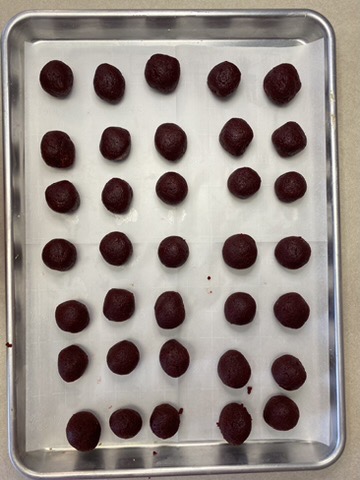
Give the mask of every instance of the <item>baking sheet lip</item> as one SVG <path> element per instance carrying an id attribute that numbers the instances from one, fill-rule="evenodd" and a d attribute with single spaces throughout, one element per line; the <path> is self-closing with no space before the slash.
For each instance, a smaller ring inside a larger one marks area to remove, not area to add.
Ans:
<path id="1" fill-rule="evenodd" d="M 5 243 L 5 272 L 6 294 L 6 342 L 13 346 L 7 348 L 6 359 L 7 385 L 7 417 L 8 439 L 8 450 L 9 456 L 14 466 L 16 461 L 15 456 L 15 433 L 16 429 L 15 404 L 15 399 L 14 368 L 16 343 L 14 337 L 13 325 L 14 321 L 13 301 L 14 297 L 13 272 L 13 239 L 12 210 L 10 148 L 11 144 L 10 135 L 10 104 L 8 56 L 8 52 L 5 47 L 6 43 L 6 36 L 3 36 L 1 44 L 2 48 L 2 58 L 1 62 L 2 72 L 2 95 L 3 109 L 2 113 L 3 119 L 3 165 L 4 175 L 3 179 L 4 195 L 4 207 Z"/>
<path id="2" fill-rule="evenodd" d="M 331 188 L 332 204 L 331 202 L 333 225 L 332 223 L 333 243 L 333 294 L 335 327 L 334 346 L 336 353 L 336 381 L 337 428 L 338 432 L 337 439 L 337 443 L 332 453 L 327 457 L 325 466 L 330 466 L 338 460 L 344 451 L 346 443 L 346 422 L 344 372 L 344 342 L 342 317 L 342 283 L 341 260 L 341 235 L 339 177 L 339 160 L 338 139 L 337 116 L 336 47 L 336 36 L 332 26 L 325 18 L 324 26 L 328 31 L 328 46 L 327 50 L 328 72 L 328 78 L 329 84 L 327 101 L 329 105 L 330 127 L 330 165 L 332 183 Z"/>
<path id="3" fill-rule="evenodd" d="M 330 462 L 326 458 L 323 462 L 318 462 L 315 466 L 311 463 L 283 464 L 277 463 L 271 464 L 243 465 L 210 466 L 194 467 L 189 466 L 185 467 L 157 467 L 129 469 L 120 469 L 102 471 L 96 470 L 89 470 L 66 472 L 39 472 L 29 469 L 16 458 L 11 458 L 13 465 L 20 473 L 31 479 L 45 479 L 49 480 L 53 479 L 70 480 L 80 479 L 99 480 L 103 479 L 106 473 L 106 478 L 153 477 L 193 475 L 231 474 L 288 471 L 301 471 L 320 470 L 329 467 L 338 459 L 331 457 Z"/>
<path id="4" fill-rule="evenodd" d="M 122 10 L 116 9 L 101 9 L 97 10 L 91 9 L 82 10 L 78 9 L 73 10 L 69 9 L 62 10 L 56 9 L 45 9 L 25 10 L 16 14 L 7 21 L 2 33 L 3 45 L 6 41 L 12 28 L 20 21 L 32 17 L 70 17 L 95 17 L 99 16 L 104 17 L 115 16 L 119 17 L 134 16 L 160 16 L 167 17 L 176 16 L 180 17 L 193 16 L 206 16 L 210 17 L 215 16 L 229 17 L 233 16 L 254 17 L 265 17 L 288 16 L 310 17 L 321 23 L 329 35 L 335 37 L 334 30 L 328 19 L 318 11 L 311 9 L 296 8 L 292 9 L 280 9 L 276 8 L 272 9 L 267 8 L 265 9 L 186 9 L 126 9 Z"/>
<path id="5" fill-rule="evenodd" d="M 251 465 L 240 465 L 192 467 L 153 467 L 145 469 L 144 468 L 100 471 L 95 470 L 64 472 L 37 472 L 26 467 L 19 460 L 11 458 L 12 463 L 17 471 L 28 478 L 35 479 L 56 479 L 67 480 L 84 479 L 99 480 L 103 479 L 105 474 L 107 478 L 152 477 L 150 476 L 159 477 L 170 476 L 197 475 L 230 474 L 287 471 L 301 471 L 320 470 L 329 467 L 333 462 L 319 463 L 314 468 L 313 464 L 281 464 L 275 463 L 269 466 L 265 464 Z"/>
<path id="6" fill-rule="evenodd" d="M 8 55 L 7 44 L 9 33 L 18 20 L 31 16 L 44 16 L 64 14 L 71 16 L 75 14 L 95 16 L 113 16 L 144 15 L 159 15 L 170 16 L 174 13 L 178 16 L 186 16 L 190 14 L 211 16 L 220 14 L 226 16 L 239 15 L 250 16 L 256 12 L 256 17 L 269 15 L 274 16 L 284 13 L 294 12 L 299 15 L 307 12 L 318 19 L 323 19 L 331 43 L 328 53 L 330 73 L 329 77 L 330 93 L 334 91 L 335 101 L 330 103 L 330 110 L 336 116 L 336 87 L 335 72 L 331 72 L 335 65 L 335 35 L 331 25 L 326 18 L 314 11 L 301 9 L 289 10 L 280 9 L 272 10 L 263 10 L 169 10 L 165 11 L 151 10 L 117 10 L 111 11 L 79 10 L 59 11 L 53 10 L 29 11 L 18 14 L 6 25 L 2 35 L 2 77 L 4 153 L 4 177 L 6 245 L 6 280 L 7 320 L 7 341 L 14 344 L 13 335 L 13 307 L 12 302 L 14 298 L 13 281 L 13 247 L 12 236 L 13 232 L 12 217 L 10 134 L 10 117 L 8 71 Z M 178 474 L 209 473 L 227 473 L 288 470 L 304 470 L 325 468 L 335 462 L 340 456 L 345 446 L 346 437 L 345 430 L 345 419 L 343 375 L 343 357 L 341 313 L 340 240 L 338 178 L 338 162 L 337 129 L 333 124 L 330 129 L 331 135 L 331 172 L 333 181 L 332 190 L 334 201 L 332 205 L 334 222 L 333 233 L 335 284 L 334 288 L 336 340 L 337 361 L 337 380 L 340 387 L 337 391 L 338 407 L 341 413 L 338 417 L 338 429 L 337 444 L 331 454 L 322 461 L 315 464 L 288 464 L 258 465 L 198 467 L 194 473 L 194 467 L 169 467 L 160 472 L 158 468 L 105 472 L 112 477 L 138 476 Z M 9 452 L 12 463 L 20 472 L 33 478 L 64 478 L 64 472 L 48 473 L 44 474 L 27 469 L 16 451 L 15 430 L 16 421 L 14 413 L 15 397 L 15 387 L 11 379 L 14 378 L 15 344 L 11 349 L 7 349 L 8 403 Z M 68 472 L 72 478 L 100 478 L 101 472 L 97 471 L 89 472 Z"/>

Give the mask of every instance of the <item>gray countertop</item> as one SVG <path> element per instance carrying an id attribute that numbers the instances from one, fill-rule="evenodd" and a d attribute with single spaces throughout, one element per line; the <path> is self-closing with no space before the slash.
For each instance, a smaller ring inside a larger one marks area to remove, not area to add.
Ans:
<path id="1" fill-rule="evenodd" d="M 334 27 L 337 41 L 338 126 L 339 138 L 342 262 L 343 308 L 347 426 L 347 440 L 344 453 L 336 463 L 325 470 L 302 472 L 242 474 L 242 479 L 263 480 L 300 479 L 304 480 L 319 479 L 335 480 L 360 478 L 360 416 L 359 412 L 360 376 L 359 344 L 360 340 L 358 314 L 360 307 L 359 281 L 360 261 L 358 257 L 360 230 L 360 210 L 357 205 L 360 180 L 359 156 L 360 130 L 359 114 L 360 106 L 360 65 L 359 56 L 360 32 L 360 0 L 310 0 L 306 1 L 286 0 L 240 0 L 234 1 L 192 0 L 147 1 L 133 0 L 73 0 L 69 1 L 53 0 L 44 1 L 2 0 L 0 26 L 2 30 L 9 19 L 17 13 L 25 10 L 42 9 L 127 9 L 172 8 L 201 9 L 282 8 L 309 8 L 322 13 Z M 12 467 L 7 451 L 6 355 L 5 285 L 3 260 L 0 264 L 0 305 L 2 314 L 0 321 L 0 364 L 1 372 L 0 393 L 0 479 L 14 480 L 24 478 Z M 0 238 L 0 249 L 4 259 L 4 242 L 2 234 Z M 3 211 L 0 209 L 1 225 L 3 225 Z"/>

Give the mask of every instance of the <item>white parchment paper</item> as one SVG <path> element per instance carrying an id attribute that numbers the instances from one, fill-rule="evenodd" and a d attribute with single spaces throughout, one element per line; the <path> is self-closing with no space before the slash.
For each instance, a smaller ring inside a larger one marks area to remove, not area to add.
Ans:
<path id="1" fill-rule="evenodd" d="M 102 423 L 102 445 L 126 445 L 109 430 L 108 419 L 113 411 L 124 406 L 133 406 L 141 412 L 145 425 L 132 444 L 157 442 L 148 425 L 150 414 L 157 403 L 168 402 L 184 409 L 179 432 L 171 441 L 221 441 L 222 437 L 216 425 L 221 408 L 231 401 L 243 401 L 253 417 L 253 428 L 249 440 L 288 439 L 328 442 L 329 430 L 327 217 L 326 212 L 326 181 L 323 41 L 286 48 L 247 47 L 221 42 L 40 42 L 26 46 L 25 107 L 26 139 L 26 265 L 27 279 L 26 328 L 27 395 L 26 399 L 27 449 L 68 447 L 64 428 L 71 415 L 81 409 L 93 409 Z M 272 378 L 270 370 L 273 359 L 286 352 L 299 357 L 309 375 L 302 389 L 288 394 L 298 403 L 301 415 L 298 426 L 290 432 L 275 432 L 262 420 L 262 411 L 268 397 L 281 391 Z M 279 109 L 268 101 L 262 89 L 263 78 L 272 67 L 283 62 L 294 63 L 301 77 L 302 89 L 290 105 Z M 175 93 L 163 96 L 149 88 L 142 73 L 147 59 L 156 51 L 176 56 L 181 64 L 181 79 Z M 39 145 L 43 135 L 54 128 L 67 132 L 76 144 L 76 162 L 74 168 L 64 171 L 49 168 L 41 159 Z M 43 65 L 54 57 L 63 60 L 73 68 L 75 81 L 72 95 L 63 101 L 50 97 L 39 87 L 38 76 Z M 221 250 L 224 239 L 235 233 L 249 233 L 258 244 L 258 260 L 253 268 L 239 273 L 229 268 L 222 261 Z M 279 296 L 289 291 L 297 291 L 305 297 L 311 308 L 311 318 L 300 331 L 291 331 L 280 326 L 273 315 L 273 305 Z M 237 347 L 247 358 L 253 370 L 248 389 L 233 390 L 223 386 L 217 375 L 217 362 L 222 352 Z M 180 162 L 173 164 L 161 158 L 154 148 L 153 138 L 156 128 L 163 122 L 176 122 L 188 133 L 188 150 Z M 96 97 L 92 83 L 95 68 L 106 61 L 120 68 L 126 80 L 126 93 L 120 105 L 108 105 Z M 311 262 L 299 271 L 286 271 L 275 262 L 273 251 L 277 242 L 287 235 L 301 235 L 310 243 L 312 250 Z M 242 158 L 234 159 L 219 146 L 218 135 L 224 123 L 232 117 L 243 117 L 253 128 L 255 138 Z M 172 331 L 163 331 L 156 324 L 153 307 L 158 295 L 166 290 L 179 290 L 186 304 L 187 318 L 182 326 Z M 211 67 L 226 59 L 237 64 L 242 72 L 240 88 L 230 99 L 222 101 L 214 97 L 206 86 L 206 79 Z M 298 121 L 306 133 L 309 143 L 304 151 L 291 159 L 281 159 L 272 148 L 271 133 L 288 120 Z M 78 262 L 70 272 L 52 272 L 41 263 L 41 251 L 46 242 L 55 237 L 67 238 L 77 246 Z M 88 304 L 92 321 L 85 331 L 75 335 L 59 331 L 53 314 L 58 303 L 75 298 Z M 44 192 L 48 184 L 67 178 L 77 186 L 81 197 L 81 207 L 72 215 L 57 215 L 46 206 Z M 126 127 L 133 137 L 130 157 L 122 163 L 112 163 L 102 158 L 98 146 L 102 131 L 110 125 Z M 115 230 L 125 231 L 134 244 L 134 254 L 129 264 L 120 268 L 111 267 L 99 256 L 98 245 L 104 235 Z M 108 370 L 105 359 L 109 347 L 123 339 L 131 339 L 140 347 L 141 361 L 133 373 L 125 377 L 116 376 Z M 57 372 L 57 355 L 61 349 L 73 343 L 80 345 L 87 351 L 91 362 L 84 376 L 72 385 L 64 383 Z M 188 348 L 191 358 L 189 371 L 178 380 L 165 376 L 157 358 L 162 344 L 170 338 L 177 338 Z M 232 327 L 224 320 L 223 303 L 233 291 L 247 291 L 255 297 L 258 307 L 255 320 L 246 327 Z M 125 178 L 132 186 L 135 193 L 131 209 L 124 217 L 110 214 L 101 203 L 101 190 L 111 177 Z M 128 288 L 136 295 L 136 312 L 129 321 L 119 324 L 107 321 L 102 314 L 103 300 L 108 289 Z M 159 176 L 170 169 L 181 173 L 189 184 L 189 194 L 185 202 L 175 208 L 164 205 L 156 196 L 154 188 Z M 190 247 L 190 259 L 181 269 L 167 270 L 156 257 L 159 241 L 171 234 L 183 235 Z M 240 166 L 251 166 L 262 178 L 261 189 L 255 196 L 243 202 L 229 195 L 226 184 L 229 174 Z M 272 188 L 278 175 L 295 169 L 305 176 L 309 188 L 305 198 L 288 206 L 278 201 Z"/>

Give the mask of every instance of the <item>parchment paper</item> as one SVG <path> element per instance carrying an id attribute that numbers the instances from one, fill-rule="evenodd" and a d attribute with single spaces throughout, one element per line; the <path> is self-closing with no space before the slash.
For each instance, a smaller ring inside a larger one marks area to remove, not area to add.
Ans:
<path id="1" fill-rule="evenodd" d="M 133 406 L 142 412 L 144 427 L 131 444 L 159 442 L 148 426 L 149 417 L 156 404 L 167 402 L 184 409 L 179 432 L 170 442 L 221 441 L 222 437 L 216 425 L 221 408 L 231 401 L 243 402 L 253 417 L 253 429 L 248 441 L 287 439 L 329 442 L 328 307 L 327 226 L 323 41 L 284 48 L 239 46 L 235 43 L 182 41 L 176 42 L 40 42 L 26 46 L 25 63 L 26 178 L 25 185 L 26 211 L 27 350 L 26 449 L 68 447 L 64 428 L 71 415 L 81 409 L 93 409 L 102 423 L 101 444 L 106 445 L 124 445 L 130 443 L 119 439 L 109 430 L 108 419 L 113 411 L 124 406 Z M 288 394 L 299 406 L 301 417 L 296 428 L 288 432 L 277 432 L 266 425 L 262 418 L 263 407 L 270 395 L 283 393 L 271 377 L 272 360 L 284 352 L 297 356 L 304 364 L 308 377 L 302 389 Z M 272 67 L 283 62 L 294 63 L 301 77 L 302 90 L 287 107 L 275 107 L 267 100 L 262 87 L 263 78 Z M 181 80 L 175 93 L 163 96 L 149 88 L 142 75 L 147 59 L 156 51 L 176 56 L 181 64 Z M 54 128 L 67 132 L 76 144 L 76 164 L 71 170 L 50 169 L 41 159 L 39 145 L 43 135 Z M 217 362 L 222 352 L 235 347 L 247 357 L 252 369 L 250 395 L 245 387 L 237 391 L 224 387 L 217 375 Z M 249 233 L 258 244 L 258 260 L 253 268 L 239 273 L 227 267 L 222 260 L 221 250 L 224 239 L 235 233 Z M 75 83 L 69 99 L 60 100 L 50 97 L 39 87 L 38 76 L 43 65 L 54 57 L 63 60 L 73 68 Z M 273 315 L 273 305 L 279 296 L 289 291 L 297 291 L 305 297 L 311 308 L 311 318 L 301 330 L 292 331 L 279 325 Z M 96 97 L 92 83 L 95 68 L 104 61 L 116 65 L 126 78 L 126 93 L 119 106 L 108 105 Z M 163 122 L 176 122 L 188 134 L 188 150 L 182 160 L 174 164 L 162 159 L 153 146 L 155 128 Z M 157 325 L 152 311 L 156 299 L 164 290 L 178 290 L 183 296 L 187 314 L 184 324 L 175 331 L 163 331 Z M 218 135 L 224 123 L 232 117 L 243 117 L 253 128 L 255 138 L 242 158 L 234 159 L 219 146 Z M 311 244 L 312 254 L 309 264 L 298 271 L 287 271 L 277 264 L 273 252 L 277 242 L 287 235 L 301 235 Z M 242 73 L 240 88 L 230 99 L 222 101 L 214 97 L 206 86 L 206 79 L 211 67 L 226 59 L 238 65 Z M 309 139 L 306 149 L 291 159 L 281 159 L 272 148 L 271 133 L 288 120 L 298 121 Z M 86 302 L 91 314 L 91 323 L 85 331 L 73 336 L 58 329 L 54 317 L 55 306 L 69 298 Z M 71 271 L 64 273 L 51 271 L 41 263 L 41 251 L 47 241 L 58 237 L 72 241 L 78 249 L 78 262 Z M 43 196 L 47 185 L 68 178 L 78 188 L 81 198 L 80 210 L 71 215 L 59 215 L 49 209 Z M 128 265 L 119 268 L 108 266 L 99 254 L 98 245 L 104 235 L 115 230 L 125 231 L 134 244 L 134 255 Z M 110 125 L 126 127 L 132 135 L 131 155 L 123 163 L 113 163 L 102 158 L 98 146 L 102 131 Z M 115 287 L 132 289 L 136 297 L 136 312 L 130 320 L 121 324 L 110 323 L 102 314 L 103 299 L 108 290 Z M 115 376 L 107 367 L 105 358 L 109 347 L 123 339 L 131 339 L 140 347 L 141 361 L 133 373 L 125 377 Z M 223 305 L 228 295 L 235 291 L 246 291 L 254 296 L 258 306 L 255 320 L 247 327 L 232 327 L 224 320 Z M 178 380 L 169 378 L 159 366 L 158 355 L 162 344 L 170 338 L 176 338 L 188 348 L 191 358 L 190 370 Z M 89 354 L 90 364 L 82 379 L 67 385 L 57 373 L 57 355 L 61 349 L 73 343 L 81 345 Z M 101 190 L 111 177 L 125 178 L 132 186 L 135 193 L 131 209 L 125 216 L 111 215 L 101 203 Z M 166 206 L 155 196 L 155 184 L 160 175 L 171 170 L 181 173 L 189 184 L 189 194 L 185 202 L 177 207 Z M 190 246 L 190 258 L 182 268 L 174 270 L 163 268 L 157 257 L 158 243 L 172 233 L 183 236 Z M 251 166 L 262 178 L 261 190 L 245 202 L 229 195 L 226 184 L 229 174 L 240 166 Z M 279 175 L 290 170 L 300 171 L 307 179 L 308 189 L 304 199 L 289 205 L 278 202 L 272 186 Z"/>

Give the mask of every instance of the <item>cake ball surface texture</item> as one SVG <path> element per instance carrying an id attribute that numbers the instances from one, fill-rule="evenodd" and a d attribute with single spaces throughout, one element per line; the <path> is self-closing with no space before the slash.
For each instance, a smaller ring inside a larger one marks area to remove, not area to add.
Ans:
<path id="1" fill-rule="evenodd" d="M 150 427 L 153 433 L 158 437 L 162 439 L 170 438 L 176 434 L 179 428 L 180 424 L 180 415 L 178 411 L 171 404 L 164 403 L 156 406 L 151 415 L 150 420 Z"/>
<path id="2" fill-rule="evenodd" d="M 270 70 L 264 79 L 263 85 L 265 93 L 272 102 L 278 105 L 285 105 L 291 101 L 301 89 L 301 83 L 299 75 L 296 69 L 292 64 L 287 63 L 283 63 Z"/>
<path id="3" fill-rule="evenodd" d="M 54 97 L 61 98 L 66 98 L 70 93 L 72 89 L 74 79 L 72 69 L 68 65 L 63 62 L 59 60 L 52 60 L 47 63 L 41 70 L 40 74 L 39 79 L 41 86 L 45 92 Z"/>
<path id="4" fill-rule="evenodd" d="M 151 56 L 151 58 L 147 61 L 145 69 L 145 78 L 149 86 L 161 93 L 168 94 L 174 91 L 178 84 L 180 77 L 180 63 L 176 58 L 165 54 L 158 53 Z"/>
<path id="5" fill-rule="evenodd" d="M 218 423 L 219 427 L 224 439 L 230 444 L 235 445 L 241 445 L 250 435 L 252 427 L 252 419 L 245 405 L 234 402 L 225 406 L 221 411 Z"/>
<path id="6" fill-rule="evenodd" d="M 209 89 L 217 96 L 223 98 L 227 97 L 233 93 L 238 87 L 240 83 L 241 79 L 241 73 L 238 67 L 230 61 L 225 61 L 220 63 L 213 67 L 208 75 L 207 82 Z"/>
<path id="7" fill-rule="evenodd" d="M 101 431 L 101 426 L 96 416 L 91 411 L 79 411 L 72 416 L 68 422 L 66 429 L 66 434 L 69 444 L 79 451 L 84 452 L 90 451 L 95 449 L 99 442 Z"/>

